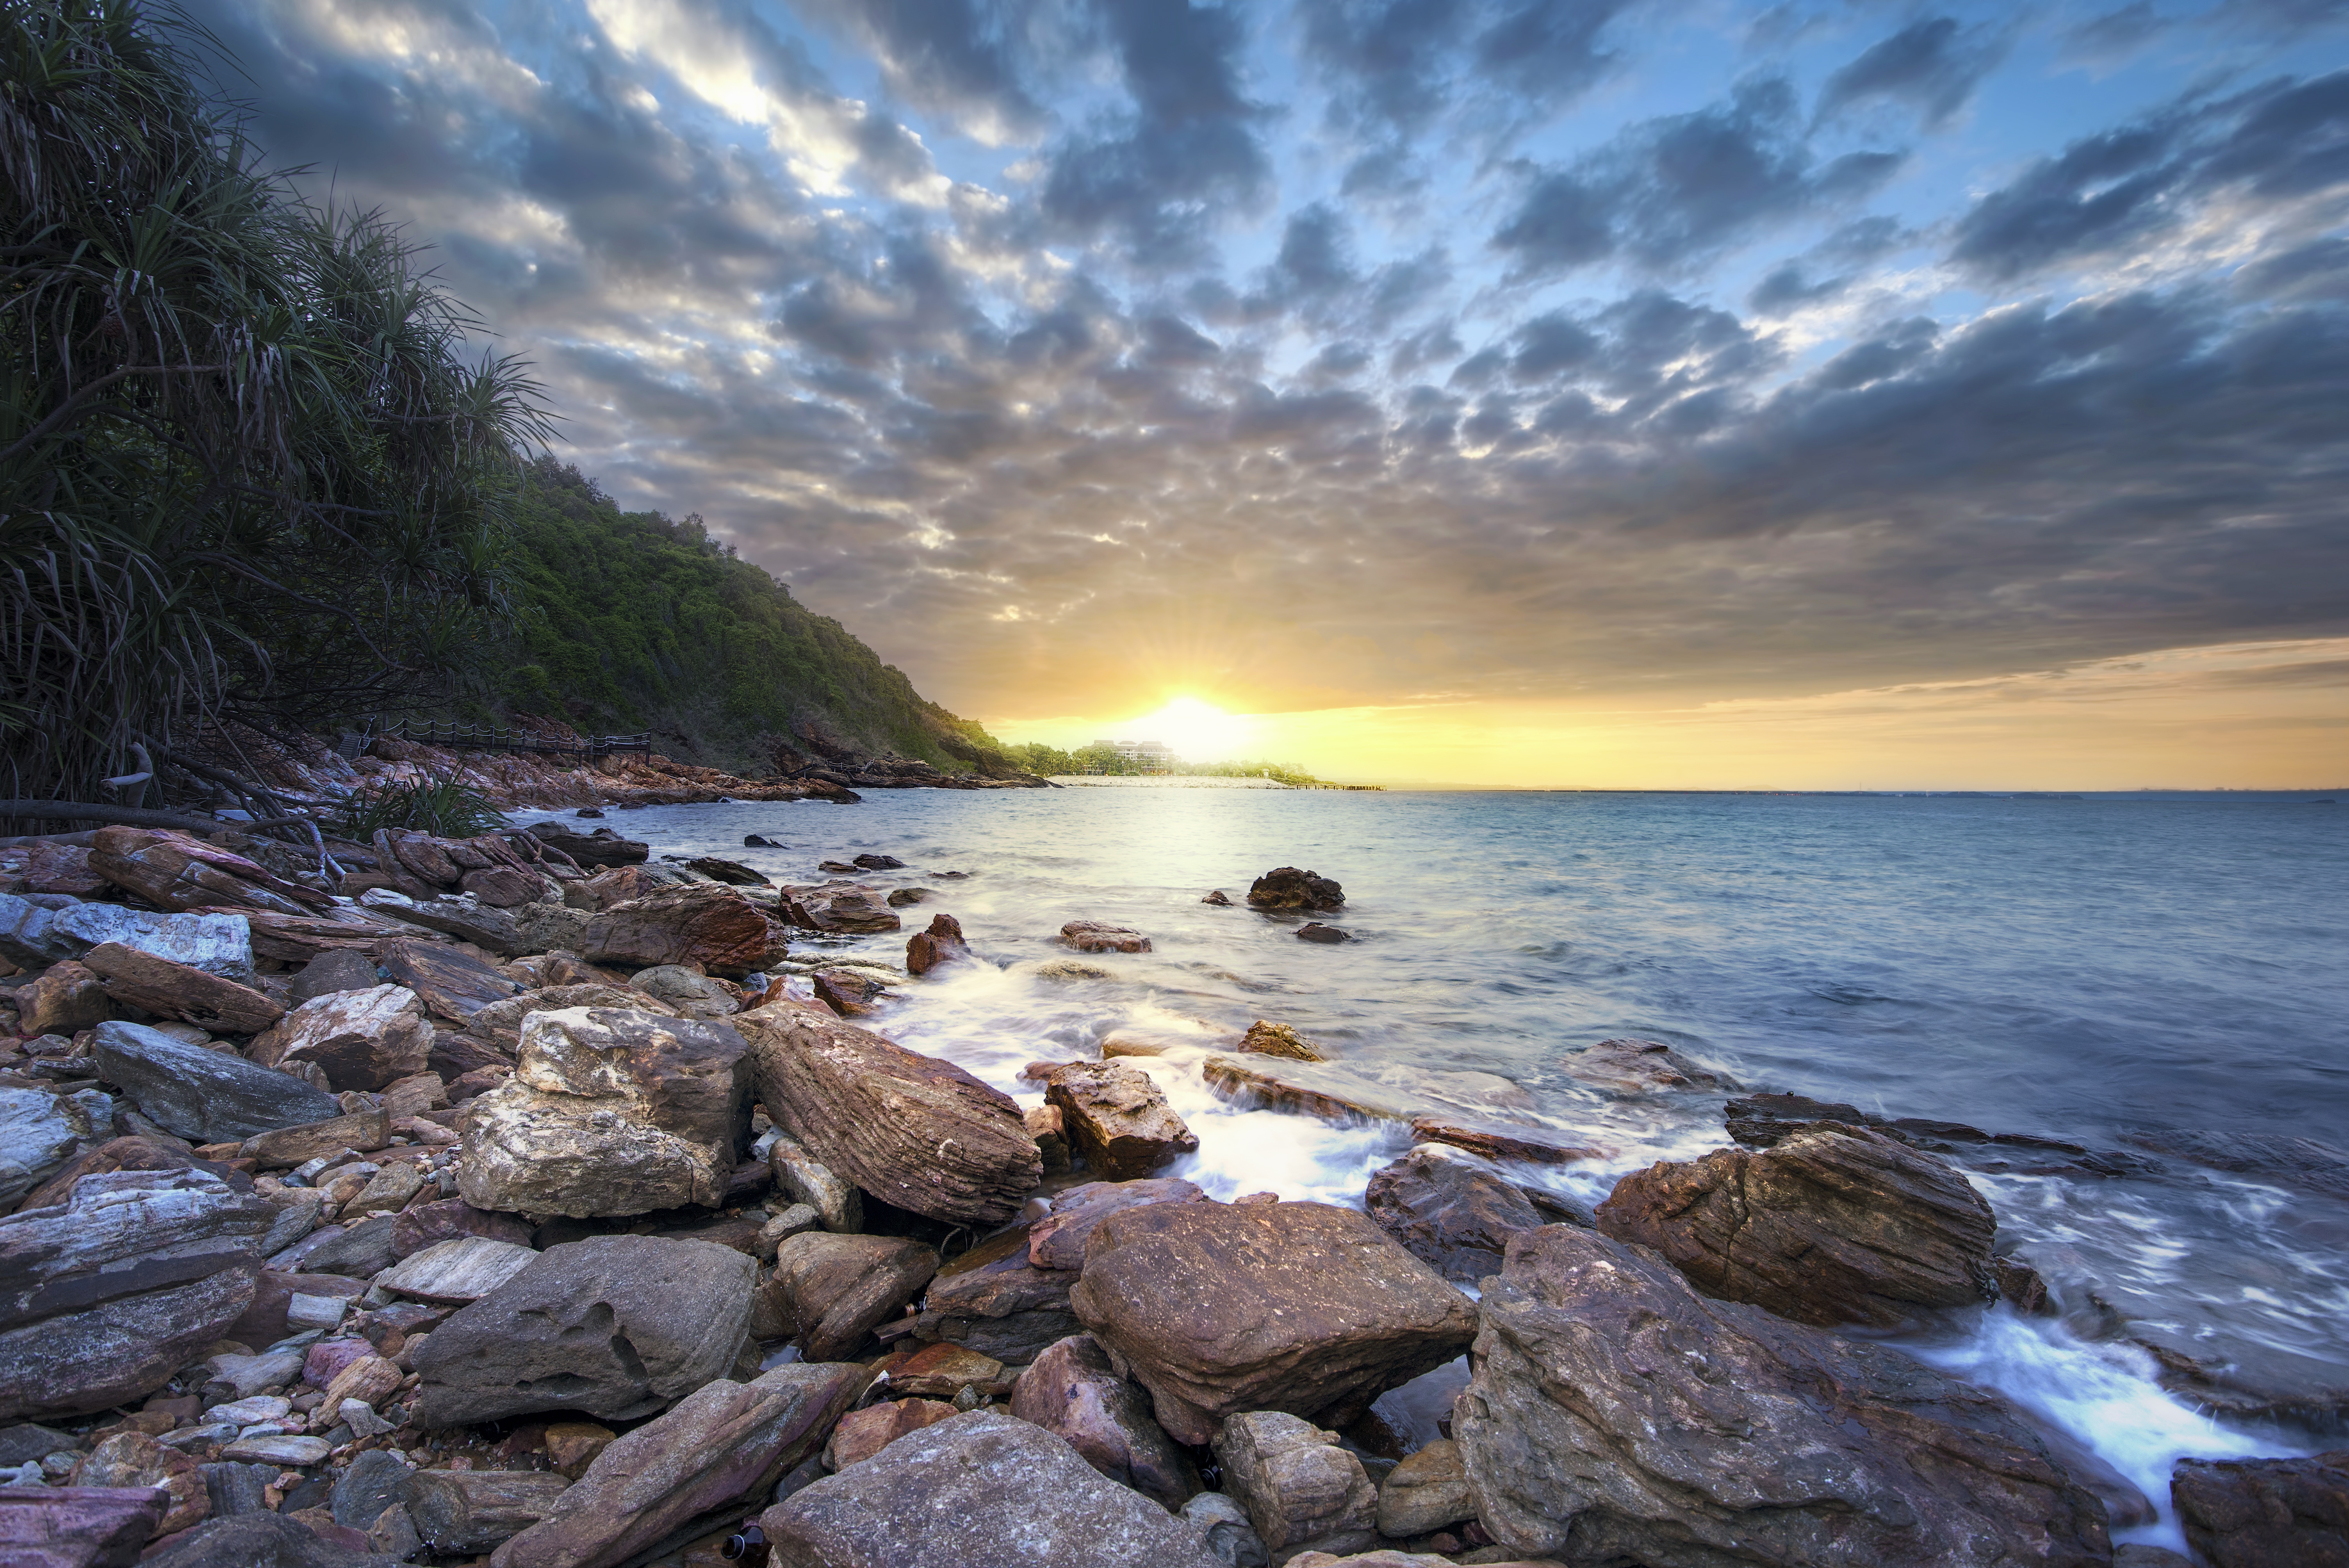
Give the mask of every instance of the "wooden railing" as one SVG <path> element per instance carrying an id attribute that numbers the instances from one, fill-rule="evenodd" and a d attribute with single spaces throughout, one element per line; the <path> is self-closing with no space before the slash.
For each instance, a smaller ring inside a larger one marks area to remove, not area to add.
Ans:
<path id="1" fill-rule="evenodd" d="M 517 728 L 449 723 L 400 720 L 378 731 L 397 739 L 459 750 L 483 750 L 592 758 L 620 752 L 653 753 L 652 732 L 582 737 L 574 740 L 554 739 Z"/>

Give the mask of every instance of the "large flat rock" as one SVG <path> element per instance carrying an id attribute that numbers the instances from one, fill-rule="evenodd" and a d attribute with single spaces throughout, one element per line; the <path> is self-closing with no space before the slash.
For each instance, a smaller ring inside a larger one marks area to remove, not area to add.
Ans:
<path id="1" fill-rule="evenodd" d="M 238 1141 L 281 1128 L 324 1120 L 344 1113 L 339 1100 L 297 1078 L 255 1064 L 232 1053 L 187 1045 L 150 1027 L 111 1020 L 98 1026 L 92 1054 L 103 1079 L 118 1086 L 140 1111 L 169 1132 L 197 1144 Z"/>

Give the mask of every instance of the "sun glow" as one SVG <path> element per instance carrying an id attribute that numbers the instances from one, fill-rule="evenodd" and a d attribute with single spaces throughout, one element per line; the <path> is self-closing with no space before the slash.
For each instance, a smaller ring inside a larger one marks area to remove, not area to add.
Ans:
<path id="1" fill-rule="evenodd" d="M 1250 743 L 1257 726 L 1247 717 L 1234 715 L 1192 696 L 1172 699 L 1155 711 L 1133 719 L 1119 727 L 1119 738 L 1154 739 L 1164 744 L 1185 761 L 1210 762 L 1239 759 Z"/>

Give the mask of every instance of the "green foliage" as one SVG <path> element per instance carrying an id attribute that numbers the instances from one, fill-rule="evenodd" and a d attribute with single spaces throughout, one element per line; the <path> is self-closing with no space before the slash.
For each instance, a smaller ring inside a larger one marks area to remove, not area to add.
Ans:
<path id="1" fill-rule="evenodd" d="M 1127 760 L 1111 747 L 1089 746 L 1071 753 L 1036 741 L 1007 747 L 1008 753 L 1026 769 L 1045 776 L 1107 775 L 1119 776 L 1163 773 L 1190 777 L 1266 778 L 1298 788 L 1339 788 L 1295 766 L 1257 761 L 1211 763 L 1176 762 L 1172 768 Z"/>
<path id="2" fill-rule="evenodd" d="M 412 830 L 447 838 L 471 838 L 505 826 L 505 817 L 484 793 L 451 777 L 392 784 L 349 797 L 339 817 L 337 831 L 362 843 L 378 830 Z"/>
<path id="3" fill-rule="evenodd" d="M 520 650 L 495 691 L 507 709 L 552 714 L 591 732 L 653 730 L 661 748 L 682 759 L 747 772 L 858 754 L 884 753 L 920 758 L 947 770 L 1000 773 L 1018 768 L 985 729 L 923 699 L 905 677 L 839 624 L 800 605 L 783 584 L 710 536 L 698 515 L 676 521 L 657 512 L 625 512 L 574 469 L 544 458 L 528 466 L 513 521 Z"/>
<path id="4" fill-rule="evenodd" d="M 197 730 L 239 722 L 268 734 L 389 704 L 442 701 L 462 690 L 502 630 L 502 539 L 516 449 L 548 431 L 534 387 L 512 359 L 465 357 L 471 318 L 417 267 L 414 250 L 376 214 L 312 208 L 259 166 L 236 123 L 202 95 L 177 51 L 190 29 L 123 0 L 0 0 L 0 747 L 10 773 L 1 792 L 33 798 L 89 798 L 102 777 L 126 772 L 134 741 L 161 751 Z"/>

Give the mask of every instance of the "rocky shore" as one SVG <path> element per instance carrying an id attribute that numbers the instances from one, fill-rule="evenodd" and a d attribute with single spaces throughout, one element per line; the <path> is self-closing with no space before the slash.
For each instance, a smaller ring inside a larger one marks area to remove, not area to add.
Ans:
<path id="1" fill-rule="evenodd" d="M 1971 1131 L 1758 1094 L 1654 1041 L 1609 1040 L 1566 1067 L 1613 1093 L 1730 1096 L 1724 1148 L 1630 1174 L 1587 1212 L 1527 1179 L 1598 1151 L 1511 1117 L 1509 1080 L 1466 1071 L 1372 1083 L 1275 1020 L 1209 1058 L 1209 1081 L 1279 1109 L 1407 1121 L 1413 1147 L 1371 1178 L 1360 1208 L 1251 1194 L 1224 1203 L 1169 1171 L 1198 1141 L 1154 1079 L 1120 1057 L 1035 1062 L 1038 1109 L 861 1026 L 878 993 L 984 959 L 952 913 L 908 934 L 905 967 L 794 954 L 794 939 L 904 930 L 885 855 L 843 861 L 830 882 L 781 887 L 726 859 L 669 863 L 612 830 L 549 823 L 460 841 L 378 833 L 332 885 L 282 844 L 129 827 L 0 850 L 0 1563 L 347 1568 L 403 1563 L 541 1568 L 765 1562 L 801 1568 L 1611 1566 L 2157 1564 L 2182 1559 L 2111 1538 L 2156 1516 L 2137 1489 L 2026 1409 L 1868 1338 L 2003 1299 L 2037 1311 L 2045 1287 L 1997 1247 L 1997 1215 L 1939 1149 Z M 2193 1550 L 2217 1568 L 2349 1562 L 2349 1452 L 2313 1459 L 2180 1463 L 2169 1496 Z M 1467 1378 L 1435 1435 L 1401 1430 L 1379 1400 L 1466 1357 Z M 1343 909 L 1335 881 L 1284 867 L 1257 881 L 1248 902 L 1289 916 Z M 1071 913 L 1061 940 L 1078 953 L 1148 952 L 1147 935 Z"/>

